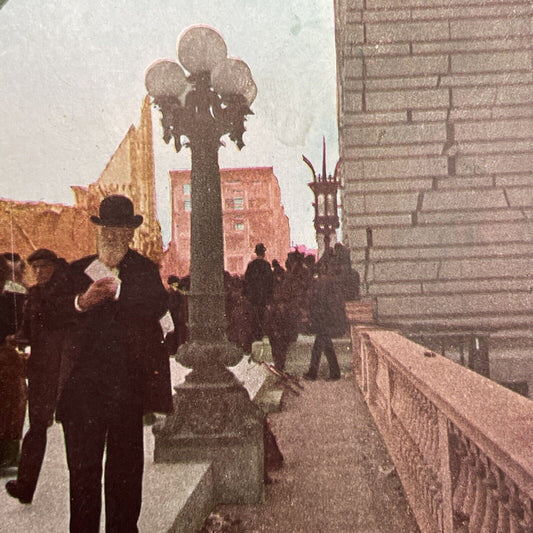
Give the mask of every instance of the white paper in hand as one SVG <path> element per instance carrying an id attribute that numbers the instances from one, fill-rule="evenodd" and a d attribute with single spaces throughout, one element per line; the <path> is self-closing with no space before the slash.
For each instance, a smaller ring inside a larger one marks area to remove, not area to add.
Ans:
<path id="1" fill-rule="evenodd" d="M 165 337 L 170 333 L 172 333 L 175 329 L 174 323 L 170 313 L 171 312 L 167 310 L 167 312 L 161 317 L 159 321 L 163 334 L 163 338 L 167 338 Z"/>
<path id="2" fill-rule="evenodd" d="M 114 299 L 118 300 L 120 294 L 121 282 L 120 278 L 114 273 L 105 265 L 96 258 L 84 271 L 86 275 L 90 277 L 93 281 L 97 281 L 103 278 L 109 277 L 114 278 L 117 282 L 117 290 Z"/>

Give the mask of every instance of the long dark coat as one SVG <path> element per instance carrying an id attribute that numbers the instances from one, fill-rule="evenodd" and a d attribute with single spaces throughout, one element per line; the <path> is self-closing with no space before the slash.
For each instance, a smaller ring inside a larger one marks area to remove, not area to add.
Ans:
<path id="1" fill-rule="evenodd" d="M 120 352 L 127 357 L 128 371 L 139 385 L 137 394 L 145 412 L 157 412 L 168 413 L 172 411 L 172 397 L 169 359 L 158 320 L 167 312 L 168 295 L 161 281 L 157 265 L 130 248 L 119 266 L 119 277 L 122 281 L 119 300 L 105 303 L 83 313 L 76 312 L 74 305 L 75 295 L 83 293 L 93 281 L 83 272 L 96 256 L 86 257 L 71 264 L 69 292 L 64 296 L 65 319 L 69 324 L 64 344 L 60 371 L 59 390 L 59 404 L 56 418 L 62 419 L 61 395 L 74 370 L 86 358 L 95 357 L 96 352 L 105 353 L 106 347 L 101 339 L 113 337 L 112 342 L 118 343 Z"/>
<path id="2" fill-rule="evenodd" d="M 314 281 L 313 291 L 310 299 L 309 310 L 309 321 L 311 333 L 326 335 L 333 338 L 342 336 L 347 332 L 348 324 L 345 308 L 345 302 L 341 283 L 336 277 L 324 275 Z"/>
<path id="3" fill-rule="evenodd" d="M 58 298 L 68 283 L 68 264 L 60 258 L 56 263 L 54 272 L 51 279 L 45 285 L 35 285 L 29 289 L 24 309 L 22 336 L 29 341 L 31 349 L 30 357 L 27 362 L 27 375 L 29 383 L 28 393 L 29 397 L 30 420 L 38 420 L 44 423 L 51 421 L 53 416 L 57 399 L 57 390 L 59 378 L 59 367 L 64 337 L 66 329 L 61 318 L 61 311 Z"/>
<path id="4" fill-rule="evenodd" d="M 22 321 L 22 309 L 25 296 L 23 294 L 0 291 L 0 440 L 14 440 L 21 439 L 25 414 L 26 398 L 25 363 L 21 355 L 13 348 L 5 344 L 6 335 L 14 334 Z"/>
<path id="5" fill-rule="evenodd" d="M 254 306 L 265 306 L 271 301 L 273 294 L 273 273 L 269 262 L 259 257 L 249 263 L 246 270 L 244 278 L 244 294 Z"/>

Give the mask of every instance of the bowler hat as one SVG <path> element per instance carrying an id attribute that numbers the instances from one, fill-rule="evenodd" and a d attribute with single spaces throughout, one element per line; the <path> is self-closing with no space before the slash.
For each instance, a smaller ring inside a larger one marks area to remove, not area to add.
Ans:
<path id="1" fill-rule="evenodd" d="M 143 221 L 142 215 L 135 215 L 133 204 L 130 199 L 122 195 L 111 195 L 106 197 L 101 201 L 99 209 L 99 216 L 92 215 L 90 219 L 93 223 L 100 226 L 137 228 Z"/>
<path id="2" fill-rule="evenodd" d="M 48 249 L 42 248 L 35 251 L 27 257 L 27 262 L 31 264 L 32 263 L 39 260 L 48 261 L 54 264 L 57 260 L 57 255 L 52 251 Z"/>
<path id="3" fill-rule="evenodd" d="M 266 252 L 266 248 L 263 243 L 257 243 L 255 247 L 255 254 L 258 255 L 262 255 Z"/>

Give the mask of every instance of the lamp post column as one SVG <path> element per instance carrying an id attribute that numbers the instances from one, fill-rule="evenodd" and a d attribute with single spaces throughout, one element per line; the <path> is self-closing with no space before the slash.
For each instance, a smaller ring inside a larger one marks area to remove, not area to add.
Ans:
<path id="1" fill-rule="evenodd" d="M 223 281 L 224 259 L 220 174 L 218 164 L 218 153 L 219 139 L 215 138 L 206 131 L 206 136 L 202 138 L 194 136 L 191 140 L 191 235 L 190 262 L 191 288 L 190 331 L 192 341 L 209 341 L 220 342 L 224 340 L 226 326 L 224 307 L 224 290 Z"/>
<path id="2" fill-rule="evenodd" d="M 226 134 L 241 148 L 245 116 L 251 113 L 249 106 L 255 96 L 256 88 L 247 65 L 241 61 L 226 57 L 226 46 L 220 35 L 212 28 L 196 26 L 184 32 L 178 44 L 178 55 L 189 76 L 178 63 L 166 60 L 155 62 L 146 74 L 146 86 L 162 114 L 163 138 L 167 143 L 173 138 L 177 151 L 183 146 L 181 137 L 187 137 L 191 153 L 191 238 L 190 261 L 191 291 L 189 303 L 190 341 L 180 347 L 175 359 L 192 370 L 183 383 L 175 388 L 174 404 L 175 412 L 154 427 L 155 441 L 154 458 L 156 462 L 209 462 L 213 465 L 214 503 L 256 503 L 262 500 L 264 487 L 263 464 L 263 413 L 250 399 L 245 388 L 226 367 L 236 365 L 243 357 L 242 349 L 226 340 L 223 225 L 218 151 L 221 137 Z"/>

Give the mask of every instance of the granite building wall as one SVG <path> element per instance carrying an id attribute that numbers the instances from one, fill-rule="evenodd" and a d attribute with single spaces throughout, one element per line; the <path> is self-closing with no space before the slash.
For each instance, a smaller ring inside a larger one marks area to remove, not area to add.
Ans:
<path id="1" fill-rule="evenodd" d="M 376 300 L 378 323 L 415 332 L 473 332 L 491 336 L 494 354 L 500 338 L 508 349 L 530 355 L 533 317 L 533 91 L 532 4 L 530 0 L 401 0 L 335 0 L 338 91 L 338 113 L 341 166 L 344 242 L 350 246 L 355 267 L 360 271 L 364 293 Z"/>

